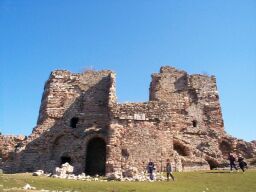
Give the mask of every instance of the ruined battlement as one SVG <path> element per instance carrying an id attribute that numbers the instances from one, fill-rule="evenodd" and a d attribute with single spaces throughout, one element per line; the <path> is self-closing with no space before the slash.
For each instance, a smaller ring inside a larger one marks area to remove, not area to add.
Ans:
<path id="1" fill-rule="evenodd" d="M 210 76 L 198 74 L 190 75 L 186 72 L 177 69 L 172 67 L 167 66 L 162 68 L 161 66 L 160 73 L 156 73 L 152 74 L 152 80 L 150 86 L 150 100 L 160 100 L 170 102 L 174 99 L 172 98 L 175 97 L 184 96 L 180 94 L 189 94 L 190 92 L 194 92 L 196 98 L 191 98 L 194 99 L 190 102 L 198 102 L 197 98 L 201 98 L 199 99 L 205 98 L 210 95 L 218 95 L 215 76 Z"/>
<path id="2" fill-rule="evenodd" d="M 7 159 L 12 157 L 15 152 L 15 149 L 19 144 L 20 143 L 26 139 L 26 137 L 22 135 L 17 136 L 11 135 L 0 135 L 0 144 L 1 148 L 0 153 L 0 158 L 2 158 L 2 161 L 6 161 Z"/>
<path id="3" fill-rule="evenodd" d="M 167 66 L 162 68 L 161 66 L 160 73 L 154 73 L 152 76 L 152 80 L 150 86 L 150 101 L 164 101 L 168 103 L 171 111 L 177 111 L 176 115 L 183 119 L 182 121 L 186 122 L 185 118 L 189 118 L 191 122 L 196 122 L 199 128 L 206 129 L 215 129 L 220 131 L 224 131 L 224 125 L 221 112 L 221 108 L 216 83 L 216 79 L 214 76 L 198 75 L 190 75 L 184 71 L 178 70 L 172 67 Z M 186 116 L 181 116 L 184 114 Z M 183 129 L 182 127 L 179 129 Z"/>
<path id="4" fill-rule="evenodd" d="M 72 114 L 77 117 L 84 116 L 85 112 L 90 119 L 92 114 L 96 115 L 96 112 L 100 112 L 104 106 L 107 107 L 111 93 L 112 81 L 114 73 L 108 70 L 100 71 L 93 71 L 91 70 L 83 72 L 85 73 L 74 74 L 68 71 L 62 70 L 57 70 L 52 72 L 48 80 L 45 84 L 44 92 L 42 98 L 37 125 L 41 125 L 46 121 L 50 119 L 57 120 L 63 117 L 63 115 L 67 115 L 66 111 L 72 110 Z"/>
<path id="5" fill-rule="evenodd" d="M 41 169 L 47 172 L 51 172 L 63 163 L 67 162 L 73 165 L 75 173 L 80 173 L 84 172 L 89 175 L 105 175 L 116 173 L 123 175 L 129 175 L 131 170 L 144 171 L 148 160 L 152 159 L 155 163 L 158 171 L 163 171 L 165 159 L 170 159 L 175 171 L 203 170 L 226 165 L 227 153 L 233 151 L 241 153 L 244 157 L 249 158 L 256 155 L 256 148 L 255 144 L 236 139 L 225 133 L 215 76 L 199 75 L 191 75 L 186 72 L 169 66 L 161 67 L 159 73 L 152 74 L 152 80 L 150 85 L 149 100 L 142 103 L 117 103 L 115 81 L 115 73 L 109 70 L 97 71 L 89 70 L 82 73 L 74 73 L 64 70 L 56 70 L 51 73 L 49 79 L 46 81 L 42 97 L 37 124 L 32 133 L 25 140 L 0 136 L 1 154 L 5 157 L 3 165 L 4 172 L 18 172 L 33 171 Z"/>

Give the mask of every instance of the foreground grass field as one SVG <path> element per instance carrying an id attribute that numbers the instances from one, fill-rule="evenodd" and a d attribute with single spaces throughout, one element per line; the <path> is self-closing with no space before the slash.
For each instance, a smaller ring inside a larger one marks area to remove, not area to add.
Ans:
<path id="1" fill-rule="evenodd" d="M 39 191 L 43 189 L 51 191 L 57 191 L 102 192 L 256 192 L 256 170 L 250 170 L 245 173 L 239 172 L 217 171 L 198 172 L 180 173 L 174 173 L 176 180 L 175 182 L 171 181 L 167 182 L 166 181 L 158 182 L 120 182 L 116 181 L 106 182 L 92 181 L 94 182 L 79 181 L 58 179 L 45 177 L 35 177 L 30 174 L 5 174 L 0 176 L 0 191 L 23 191 L 13 188 L 21 188 L 28 183 Z"/>

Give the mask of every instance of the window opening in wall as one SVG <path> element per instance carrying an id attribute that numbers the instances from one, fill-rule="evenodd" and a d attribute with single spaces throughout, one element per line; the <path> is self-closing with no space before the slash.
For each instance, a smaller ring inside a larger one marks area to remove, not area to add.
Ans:
<path id="1" fill-rule="evenodd" d="M 121 152 L 122 156 L 126 159 L 130 158 L 129 157 L 129 153 L 127 149 L 122 149 Z"/>
<path id="2" fill-rule="evenodd" d="M 192 121 L 193 127 L 197 127 L 197 121 L 195 120 Z"/>
<path id="3" fill-rule="evenodd" d="M 2 152 L 0 150 L 0 164 L 2 161 Z"/>
<path id="4" fill-rule="evenodd" d="M 70 127 L 75 128 L 77 128 L 77 124 L 79 120 L 79 118 L 75 117 L 73 117 L 70 121 Z"/>

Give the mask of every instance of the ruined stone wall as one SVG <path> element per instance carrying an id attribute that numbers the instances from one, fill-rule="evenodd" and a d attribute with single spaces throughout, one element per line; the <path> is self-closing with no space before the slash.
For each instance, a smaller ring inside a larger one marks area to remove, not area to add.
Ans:
<path id="1" fill-rule="evenodd" d="M 178 163 L 183 165 L 178 168 L 184 170 L 188 170 L 205 168 L 205 160 L 209 164 L 211 168 L 224 165 L 227 161 L 227 157 L 228 153 L 233 152 L 237 154 L 241 153 L 245 157 L 249 157 L 256 154 L 255 153 L 251 143 L 242 141 L 237 145 L 237 139 L 234 139 L 226 134 L 224 130 L 224 126 L 216 83 L 216 79 L 214 76 L 198 75 L 190 75 L 183 71 L 178 70 L 172 67 L 167 66 L 160 69 L 160 73 L 156 73 L 152 75 L 152 81 L 150 87 L 150 101 L 164 101 L 169 104 L 170 114 L 170 128 L 172 131 L 174 139 L 174 146 L 179 144 L 178 149 L 173 150 L 178 153 L 175 158 Z"/>
<path id="2" fill-rule="evenodd" d="M 106 114 L 105 111 L 108 105 L 110 91 L 109 93 L 111 75 L 114 75 L 109 71 L 104 71 L 98 72 L 90 71 L 80 74 L 73 74 L 67 71 L 61 71 L 60 70 L 52 72 L 49 79 L 46 83 L 45 88 L 42 99 L 41 104 L 38 121 L 38 125 L 42 125 L 46 121 L 50 119 L 57 120 L 64 117 L 64 113 L 68 110 L 72 110 L 73 116 L 82 117 L 84 122 L 80 121 L 79 124 L 83 124 L 85 122 L 89 124 L 95 123 L 91 121 L 94 119 L 97 119 L 96 115 L 102 115 Z M 65 116 L 64 119 L 69 120 Z"/>
<path id="3" fill-rule="evenodd" d="M 137 103 L 117 104 L 115 107 L 111 108 L 111 120 L 112 118 L 111 125 L 113 132 L 118 132 L 119 134 L 114 134 L 110 137 L 114 140 L 119 141 L 118 146 L 119 144 L 118 150 L 113 152 L 115 161 L 119 163 L 119 168 L 124 171 L 132 167 L 136 167 L 140 171 L 145 171 L 150 158 L 156 165 L 159 171 L 163 170 L 165 163 L 168 158 L 172 157 L 172 136 L 169 125 L 169 121 L 170 117 L 168 111 L 168 105 L 164 102 L 146 102 L 144 103 Z"/>
<path id="4" fill-rule="evenodd" d="M 156 73 L 152 75 L 152 81 L 150 87 L 150 100 L 155 101 L 165 101 L 170 105 L 170 109 L 173 114 L 176 123 L 173 123 L 173 129 L 181 130 L 188 127 L 196 127 L 199 129 L 215 129 L 220 131 L 224 131 L 224 127 L 218 93 L 216 84 L 216 80 L 214 76 L 194 75 L 189 75 L 184 71 L 180 71 L 172 67 L 167 66 L 160 69 L 160 73 Z"/>
<path id="5" fill-rule="evenodd" d="M 145 171 L 147 163 L 150 159 L 155 162 L 158 171 L 163 171 L 167 159 L 170 159 L 175 171 L 203 170 L 223 166 L 227 163 L 227 153 L 232 152 L 237 154 L 241 153 L 244 157 L 249 158 L 256 156 L 256 148 L 255 143 L 251 143 L 231 137 L 225 133 L 215 76 L 197 75 L 191 75 L 169 66 L 160 68 L 160 73 L 153 74 L 150 89 L 150 101 L 142 103 L 130 103 L 118 104 L 116 99 L 115 74 L 110 71 L 89 71 L 79 74 L 75 74 L 67 71 L 59 70 L 53 71 L 45 85 L 37 124 L 32 133 L 26 139 L 22 140 L 0 136 L 1 151 L 5 161 L 3 167 L 5 172 L 15 172 L 34 171 L 38 169 L 42 169 L 47 172 L 51 172 L 65 160 L 69 160 L 74 167 L 75 174 L 88 171 L 88 165 L 97 166 L 93 161 L 98 154 L 104 154 L 98 160 L 105 162 L 99 166 L 105 167 L 104 173 L 109 174 L 117 172 L 127 176 L 129 170 Z M 94 139 L 99 139 L 102 149 L 88 147 Z"/>
<path id="6" fill-rule="evenodd" d="M 0 158 L 2 158 L 2 161 L 6 161 L 9 158 L 13 158 L 13 156 L 17 147 L 19 146 L 21 142 L 25 140 L 25 136 L 21 135 L 20 136 L 6 135 L 0 135 L 0 147 L 1 145 L 0 152 Z"/>
<path id="7" fill-rule="evenodd" d="M 67 71 L 58 70 L 51 73 L 49 80 L 46 82 L 39 114 L 38 124 L 34 129 L 32 134 L 22 144 L 17 150 L 16 159 L 16 164 L 10 172 L 19 171 L 32 171 L 36 169 L 43 169 L 47 171 L 52 171 L 55 167 L 60 165 L 62 156 L 67 156 L 71 158 L 72 162 L 75 166 L 77 172 L 84 172 L 85 163 L 86 147 L 89 140 L 94 137 L 100 137 L 107 142 L 108 138 L 109 114 L 108 107 L 110 103 L 115 101 L 115 95 L 111 89 L 114 77 L 113 73 L 109 71 L 99 71 L 101 72 L 90 71 L 80 74 L 73 74 Z M 75 127 L 72 127 L 71 122 L 73 118 L 78 118 Z"/>
<path id="8" fill-rule="evenodd" d="M 173 150 L 172 145 L 172 135 L 170 130 L 164 130 L 157 126 L 151 122 L 135 122 L 130 124 L 126 127 L 123 128 L 128 130 L 123 134 L 123 139 L 121 143 L 123 166 L 125 168 L 130 166 L 139 168 L 140 171 L 145 171 L 146 166 L 150 159 L 154 162 L 158 171 L 163 171 L 165 166 L 166 160 L 171 158 Z"/>
<path id="9" fill-rule="evenodd" d="M 171 117 L 169 111 L 170 111 L 169 106 L 166 102 L 160 102 L 150 101 L 152 102 L 137 103 L 133 103 L 117 104 L 113 107 L 111 109 L 111 117 L 112 119 L 123 120 L 135 120 L 161 122 L 168 122 Z"/>

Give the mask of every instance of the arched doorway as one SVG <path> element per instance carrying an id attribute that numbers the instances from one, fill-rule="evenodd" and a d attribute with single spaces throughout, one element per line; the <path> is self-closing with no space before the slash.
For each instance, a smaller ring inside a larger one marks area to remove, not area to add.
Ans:
<path id="1" fill-rule="evenodd" d="M 97 175 L 95 174 L 101 175 L 105 175 L 106 154 L 106 144 L 104 140 L 100 138 L 94 138 L 90 140 L 87 146 L 86 161 L 85 169 L 85 173 L 89 175 Z"/>
<path id="2" fill-rule="evenodd" d="M 188 148 L 189 147 L 187 147 L 180 143 L 176 142 L 173 143 L 173 148 L 179 155 L 184 156 L 190 156 L 190 152 Z"/>
<path id="3" fill-rule="evenodd" d="M 206 159 L 206 161 L 207 161 L 209 165 L 211 170 L 218 167 L 218 163 L 214 160 L 212 159 Z"/>
<path id="4" fill-rule="evenodd" d="M 221 151 L 224 157 L 227 158 L 229 153 L 232 152 L 232 148 L 231 144 L 227 141 L 224 140 L 220 143 L 219 148 Z"/>

